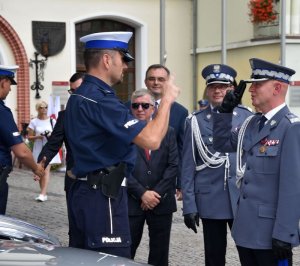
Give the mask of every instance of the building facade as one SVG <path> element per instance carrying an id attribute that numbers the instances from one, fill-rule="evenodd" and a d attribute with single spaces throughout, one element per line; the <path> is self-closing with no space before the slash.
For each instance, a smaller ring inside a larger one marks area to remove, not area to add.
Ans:
<path id="1" fill-rule="evenodd" d="M 117 85 L 116 90 L 121 100 L 127 100 L 133 90 L 144 87 L 144 77 L 147 67 L 151 64 L 163 62 L 175 76 L 176 83 L 183 89 L 178 101 L 191 111 L 197 108 L 197 101 L 204 97 L 205 84 L 200 72 L 206 65 L 214 63 L 225 63 L 237 69 L 238 75 L 237 79 L 247 79 L 250 75 L 249 58 L 256 57 L 277 63 L 281 63 L 282 45 L 280 36 L 281 1 L 272 1 L 278 18 L 270 23 L 252 23 L 249 14 L 249 0 L 236 1 L 232 0 L 213 1 L 209 0 L 87 0 L 31 0 L 27 1 L 17 0 L 0 0 L 0 64 L 16 64 L 20 66 L 17 76 L 18 85 L 8 96 L 6 103 L 12 110 L 18 124 L 29 122 L 30 118 L 36 115 L 35 104 L 40 100 L 49 101 L 50 96 L 60 95 L 62 109 L 68 100 L 67 90 L 69 77 L 76 71 L 84 71 L 82 56 L 82 47 L 78 39 L 83 35 L 100 31 L 121 30 L 130 30 L 135 33 L 130 45 L 130 51 L 137 59 L 129 65 L 129 70 L 123 85 Z M 300 55 L 300 0 L 284 0 L 286 5 L 285 20 L 286 39 L 284 44 L 285 65 L 295 69 L 294 84 L 290 89 L 287 101 L 293 111 L 300 116 L 300 65 L 298 59 Z M 244 104 L 251 106 L 250 94 L 246 92 L 243 100 Z M 37 76 L 44 89 L 36 91 Z M 35 61 L 43 61 L 38 65 L 40 70 L 37 74 Z M 224 57 L 224 42 L 226 46 L 226 57 Z M 36 100 L 37 91 L 41 98 Z"/>

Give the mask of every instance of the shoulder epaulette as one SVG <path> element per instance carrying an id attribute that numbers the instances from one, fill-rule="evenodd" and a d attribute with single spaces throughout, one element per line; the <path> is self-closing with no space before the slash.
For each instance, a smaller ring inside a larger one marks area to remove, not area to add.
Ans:
<path id="1" fill-rule="evenodd" d="M 300 121 L 299 117 L 292 113 L 290 113 L 286 114 L 287 119 L 292 123 L 299 122 L 300 122 Z"/>
<path id="2" fill-rule="evenodd" d="M 239 104 L 238 107 L 244 109 L 248 110 L 249 112 L 253 112 L 253 111 L 250 107 Z"/>
<path id="3" fill-rule="evenodd" d="M 187 119 L 191 119 L 193 117 L 194 113 L 190 113 L 187 117 Z"/>
<path id="4" fill-rule="evenodd" d="M 98 86 L 98 89 L 103 93 L 106 95 L 110 95 L 115 93 L 114 92 L 103 88 Z"/>
<path id="5" fill-rule="evenodd" d="M 202 112 L 204 110 L 197 110 L 193 112 L 188 115 L 187 119 L 191 119 L 192 117 L 193 116 L 198 114 Z"/>

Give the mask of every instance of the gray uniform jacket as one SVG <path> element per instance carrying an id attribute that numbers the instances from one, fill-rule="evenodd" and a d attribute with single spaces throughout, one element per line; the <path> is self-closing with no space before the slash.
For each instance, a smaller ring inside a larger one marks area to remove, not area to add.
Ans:
<path id="1" fill-rule="evenodd" d="M 203 162 L 196 148 L 193 149 L 192 141 L 194 141 L 191 130 L 191 117 L 187 117 L 186 122 L 182 158 L 182 174 L 183 210 L 183 214 L 195 213 L 198 212 L 201 218 L 218 219 L 232 219 L 239 193 L 235 183 L 236 178 L 235 169 L 236 154 L 234 153 L 229 154 L 230 164 L 230 174 L 226 181 L 225 190 L 224 187 L 225 165 L 212 169 L 208 167 L 196 172 L 196 166 L 193 157 L 193 152 L 195 155 L 197 165 L 203 165 Z M 202 140 L 212 154 L 216 152 L 213 148 L 213 131 L 212 112 L 210 106 L 207 109 L 196 112 L 192 115 L 196 116 L 198 124 L 200 128 Z M 247 117 L 252 114 L 246 107 L 240 106 L 234 109 L 234 117 L 232 127 L 234 129 L 240 126 Z"/>
<path id="2" fill-rule="evenodd" d="M 242 159 L 243 165 L 246 161 L 246 166 L 243 180 L 241 186 L 241 191 L 236 214 L 232 230 L 232 234 L 236 244 L 243 247 L 255 249 L 271 249 L 271 242 L 273 238 L 290 243 L 294 246 L 299 245 L 300 192 L 300 123 L 298 118 L 294 115 L 290 113 L 289 109 L 285 106 L 259 131 L 258 127 L 259 115 L 254 116 L 246 129 L 242 146 L 243 154 Z M 214 148 L 225 151 L 231 151 L 236 149 L 237 139 L 237 132 L 231 133 L 229 125 L 231 120 L 231 114 L 220 114 L 214 113 Z"/>

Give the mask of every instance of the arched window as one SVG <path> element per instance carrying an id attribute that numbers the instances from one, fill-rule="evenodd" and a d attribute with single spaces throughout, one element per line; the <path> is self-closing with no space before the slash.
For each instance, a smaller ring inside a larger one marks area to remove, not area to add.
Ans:
<path id="1" fill-rule="evenodd" d="M 90 34 L 99 32 L 118 31 L 130 31 L 134 33 L 129 43 L 129 51 L 132 56 L 135 57 L 135 29 L 128 25 L 120 22 L 107 19 L 93 19 L 91 20 L 84 21 L 76 24 L 76 71 L 81 72 L 85 72 L 85 68 L 83 58 L 84 44 L 79 41 L 80 37 Z M 133 61 L 128 64 L 128 68 L 127 72 L 124 76 L 124 79 L 122 83 L 114 86 L 117 94 L 120 99 L 125 102 L 129 100 L 132 93 L 135 89 L 135 61 Z"/>

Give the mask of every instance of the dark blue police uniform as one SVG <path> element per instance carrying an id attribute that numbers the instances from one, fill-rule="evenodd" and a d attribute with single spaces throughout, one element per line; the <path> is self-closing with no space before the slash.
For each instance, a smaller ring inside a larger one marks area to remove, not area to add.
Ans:
<path id="1" fill-rule="evenodd" d="M 6 172 L 5 176 L 1 176 L 0 185 L 0 214 L 5 214 L 7 202 L 8 192 L 8 188 L 7 179 L 9 172 L 7 170 L 12 168 L 12 162 L 11 151 L 10 147 L 23 142 L 22 138 L 14 121 L 12 113 L 10 109 L 6 107 L 3 100 L 0 100 L 0 111 L 1 115 L 0 126 L 0 174 Z"/>
<path id="2" fill-rule="evenodd" d="M 111 87 L 98 78 L 87 74 L 82 84 L 70 98 L 65 113 L 66 117 L 65 130 L 73 155 L 75 164 L 72 172 L 78 177 L 83 177 L 94 171 L 112 166 L 122 162 L 127 163 L 127 177 L 133 168 L 135 160 L 135 153 L 133 140 L 145 126 L 147 122 L 137 120 L 131 115 L 126 107 L 119 101 Z M 74 223 L 75 231 L 70 233 L 74 239 L 74 243 L 75 247 L 98 250 L 104 252 L 122 256 L 130 257 L 130 246 L 131 242 L 129 229 L 127 205 L 127 194 L 126 187 L 122 186 L 116 199 L 112 199 L 105 196 L 100 189 L 94 189 L 84 181 L 77 181 L 70 189 L 69 203 L 72 220 Z"/>

